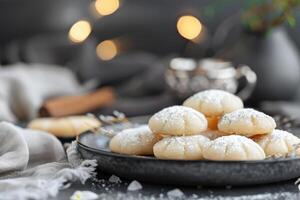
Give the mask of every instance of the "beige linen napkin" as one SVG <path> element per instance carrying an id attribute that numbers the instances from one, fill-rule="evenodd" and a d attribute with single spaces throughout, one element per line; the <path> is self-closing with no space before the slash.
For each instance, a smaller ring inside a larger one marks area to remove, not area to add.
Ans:
<path id="1" fill-rule="evenodd" d="M 76 142 L 72 143 L 65 152 L 61 143 L 53 136 L 45 132 L 23 129 L 7 122 L 0 122 L 0 200 L 23 200 L 34 199 L 32 200 L 46 199 L 50 197 L 55 197 L 60 190 L 70 186 L 73 181 L 80 181 L 83 183 L 89 178 L 94 175 L 94 171 L 97 164 L 95 160 L 82 160 L 76 149 Z"/>

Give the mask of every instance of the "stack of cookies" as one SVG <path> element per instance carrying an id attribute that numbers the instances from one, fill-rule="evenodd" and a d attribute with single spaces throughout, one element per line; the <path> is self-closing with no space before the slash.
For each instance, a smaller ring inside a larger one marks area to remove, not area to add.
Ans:
<path id="1" fill-rule="evenodd" d="M 149 121 L 148 126 L 139 127 L 125 130 L 115 136 L 110 143 L 110 147 L 113 152 L 136 155 L 153 155 L 160 159 L 193 160 L 199 160 L 203 159 L 212 160 L 261 160 L 271 156 L 285 156 L 294 152 L 298 154 L 297 149 L 300 139 L 292 134 L 285 131 L 275 129 L 276 124 L 273 118 L 261 112 L 247 108 L 243 108 L 243 103 L 240 98 L 230 93 L 219 90 L 207 90 L 198 93 L 185 100 L 182 106 L 178 105 L 169 107 L 162 110 L 152 116 Z"/>

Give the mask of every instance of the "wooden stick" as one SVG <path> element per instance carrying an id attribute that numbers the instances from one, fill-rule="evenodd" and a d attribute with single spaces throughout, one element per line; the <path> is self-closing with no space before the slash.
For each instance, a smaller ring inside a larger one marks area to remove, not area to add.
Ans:
<path id="1" fill-rule="evenodd" d="M 104 87 L 96 91 L 84 95 L 76 96 L 64 96 L 48 100 L 44 103 L 40 109 L 39 113 L 41 117 L 60 117 L 74 115 L 83 114 L 101 108 L 114 102 L 116 98 L 115 92 L 112 87 Z"/>

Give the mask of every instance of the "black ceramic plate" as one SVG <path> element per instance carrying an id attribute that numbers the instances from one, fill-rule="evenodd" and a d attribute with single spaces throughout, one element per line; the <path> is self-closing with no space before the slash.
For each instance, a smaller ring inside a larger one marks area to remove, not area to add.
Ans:
<path id="1" fill-rule="evenodd" d="M 98 162 L 98 172 L 114 174 L 123 178 L 130 179 L 134 179 L 147 182 L 182 185 L 202 185 L 215 186 L 228 185 L 239 186 L 246 185 L 263 184 L 282 181 L 300 177 L 300 158 L 287 158 L 267 160 L 257 161 L 208 161 L 204 160 L 198 161 L 160 160 L 153 157 L 124 155 L 111 152 L 108 147 L 109 137 L 94 134 L 90 132 L 85 132 L 78 137 L 78 148 L 84 159 L 96 159 Z M 138 123 L 145 122 L 145 118 L 137 118 Z M 116 126 L 110 128 L 119 129 L 121 128 Z"/>

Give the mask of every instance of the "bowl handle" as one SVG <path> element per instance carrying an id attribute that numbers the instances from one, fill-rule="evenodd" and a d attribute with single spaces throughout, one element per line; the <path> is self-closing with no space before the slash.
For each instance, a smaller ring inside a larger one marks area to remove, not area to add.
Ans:
<path id="1" fill-rule="evenodd" d="M 249 98 L 253 91 L 256 85 L 257 79 L 256 73 L 250 69 L 250 67 L 246 65 L 241 65 L 243 66 L 239 66 L 236 71 L 236 78 L 239 79 L 243 77 L 245 77 L 245 78 L 247 82 L 244 88 L 239 92 L 236 94 L 243 100 L 245 100 Z"/>

